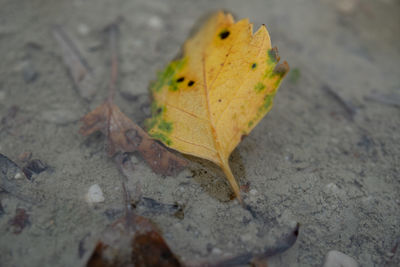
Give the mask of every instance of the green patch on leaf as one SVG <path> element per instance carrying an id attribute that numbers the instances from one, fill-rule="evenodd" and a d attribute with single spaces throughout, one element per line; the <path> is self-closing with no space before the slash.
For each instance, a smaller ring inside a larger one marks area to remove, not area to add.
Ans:
<path id="1" fill-rule="evenodd" d="M 157 119 L 155 118 L 150 118 L 146 120 L 145 123 L 145 127 L 147 131 L 149 131 L 154 128 L 154 127 L 157 123 Z"/>
<path id="2" fill-rule="evenodd" d="M 173 127 L 172 126 L 172 122 L 168 122 L 164 120 L 161 120 L 158 126 L 158 130 L 159 129 L 164 132 L 169 133 L 171 132 Z"/>
<path id="3" fill-rule="evenodd" d="M 278 61 L 278 55 L 277 50 L 276 48 L 272 48 L 268 50 L 268 62 L 271 64 L 277 63 Z"/>
<path id="4" fill-rule="evenodd" d="M 154 100 L 151 105 L 151 109 L 152 115 L 153 117 L 157 117 L 161 116 L 164 112 L 165 111 L 165 107 L 161 106 L 159 106 L 155 100 Z"/>
<path id="5" fill-rule="evenodd" d="M 158 73 L 157 77 L 157 81 L 152 86 L 151 90 L 155 92 L 159 92 L 163 86 L 168 85 L 170 90 L 172 91 L 176 91 L 179 89 L 178 88 L 175 76 L 184 66 L 186 62 L 185 58 L 179 60 L 173 61 L 166 67 L 164 71 Z"/>
<path id="6" fill-rule="evenodd" d="M 264 97 L 264 101 L 263 104 L 260 108 L 261 111 L 264 112 L 269 110 L 272 104 L 272 101 L 274 97 L 274 94 L 269 94 L 271 95 L 267 95 Z"/>
<path id="7" fill-rule="evenodd" d="M 265 115 L 271 108 L 273 103 L 273 99 L 275 95 L 275 93 L 271 94 L 269 94 L 265 95 L 264 100 L 262 104 L 258 109 L 257 114 L 253 120 L 252 120 L 248 123 L 248 127 L 251 128 L 253 125 L 255 120 L 256 121 L 257 121 Z"/>
<path id="8" fill-rule="evenodd" d="M 259 82 L 255 85 L 254 90 L 258 93 L 264 90 L 266 87 L 263 83 Z"/>
<path id="9" fill-rule="evenodd" d="M 282 78 L 280 78 L 276 80 L 274 85 L 276 89 L 277 88 L 278 88 L 282 80 Z"/>
<path id="10" fill-rule="evenodd" d="M 172 80 L 168 82 L 170 92 L 171 91 L 173 91 L 173 92 L 178 90 L 178 85 L 176 81 L 174 80 Z"/>
<path id="11" fill-rule="evenodd" d="M 164 112 L 165 112 L 166 108 L 165 106 L 159 106 L 155 100 L 154 100 L 152 104 L 151 105 L 152 117 L 146 120 L 145 123 L 146 130 L 149 131 L 154 128 L 155 128 L 156 125 L 160 123 L 161 117 Z"/>
<path id="12" fill-rule="evenodd" d="M 268 65 L 264 73 L 263 78 L 269 80 L 267 79 L 271 79 L 275 77 L 276 75 L 273 70 L 274 70 L 276 64 L 275 63 L 271 65 Z"/>
<path id="13" fill-rule="evenodd" d="M 154 133 L 150 133 L 150 136 L 155 139 L 159 140 L 169 146 L 172 144 L 172 141 L 164 134 L 160 132 L 152 132 Z"/>

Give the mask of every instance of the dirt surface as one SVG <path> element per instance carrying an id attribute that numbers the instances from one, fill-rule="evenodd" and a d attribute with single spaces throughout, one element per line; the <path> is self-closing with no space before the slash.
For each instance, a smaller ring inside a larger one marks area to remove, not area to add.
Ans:
<path id="1" fill-rule="evenodd" d="M 230 10 L 239 18 L 249 18 L 257 29 L 262 23 L 267 25 L 273 45 L 278 46 L 281 58 L 289 62 L 291 70 L 278 92 L 273 109 L 233 153 L 230 166 L 242 185 L 249 185 L 248 193 L 243 192 L 244 200 L 263 220 L 254 220 L 250 212 L 229 199 L 231 192 L 222 172 L 207 162 L 190 158 L 191 166 L 176 177 L 163 177 L 153 173 L 140 156 L 132 158 L 135 169 L 135 177 L 129 186 L 140 184 L 143 196 L 168 204 L 177 203 L 184 207 L 183 214 L 177 216 L 145 206 L 137 208 L 139 213 L 153 220 L 162 231 L 170 247 L 183 261 L 225 257 L 274 245 L 274 236 L 296 222 L 301 224 L 299 237 L 295 245 L 285 253 L 269 260 L 270 266 L 321 266 L 328 251 L 336 249 L 352 257 L 362 266 L 400 266 L 400 252 L 393 249 L 400 238 L 400 79 L 400 2 L 393 0 L 368 1 L 344 0 L 265 1 L 261 0 L 205 1 L 149 0 L 137 1 L 75 0 L 71 1 L 1 0 L 0 8 L 0 152 L 23 167 L 29 152 L 47 166 L 43 172 L 33 174 L 30 180 L 23 178 L 7 181 L 7 189 L 0 194 L 0 266 L 84 266 L 101 232 L 123 213 L 121 174 L 105 151 L 105 138 L 98 134 L 87 138 L 78 134 L 79 119 L 106 99 L 109 79 L 109 51 L 102 33 L 103 28 L 120 17 L 119 53 L 121 62 L 116 104 L 133 120 L 142 125 L 149 112 L 148 85 L 162 68 L 176 55 L 198 18 L 218 9 Z M 95 98 L 88 104 L 78 94 L 62 60 L 60 48 L 52 34 L 53 25 L 61 25 L 77 44 L 94 72 L 97 90 Z M 84 199 L 88 188 L 97 183 L 104 193 L 104 201 L 90 206 Z"/>

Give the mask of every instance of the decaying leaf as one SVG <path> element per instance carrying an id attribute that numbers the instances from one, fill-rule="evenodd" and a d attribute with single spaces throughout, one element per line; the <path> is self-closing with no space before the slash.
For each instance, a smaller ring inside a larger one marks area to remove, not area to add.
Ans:
<path id="1" fill-rule="evenodd" d="M 128 215 L 118 220 L 104 232 L 102 239 L 98 243 L 87 264 L 88 267 L 123 266 L 158 266 L 171 267 L 182 266 L 177 258 L 172 252 L 159 232 L 153 224 L 149 220 L 145 218 L 130 212 Z"/>
<path id="2" fill-rule="evenodd" d="M 82 118 L 84 125 L 80 128 L 80 133 L 86 136 L 98 131 L 100 131 L 108 137 L 109 141 L 109 153 L 111 157 L 118 152 L 130 152 L 139 151 L 154 172 L 166 175 L 174 175 L 184 168 L 187 164 L 186 160 L 167 150 L 148 136 L 148 134 L 121 112 L 117 106 L 107 101 Z"/>
<path id="3" fill-rule="evenodd" d="M 93 251 L 87 263 L 87 267 L 124 266 L 162 266 L 169 267 L 176 266 L 199 267 L 225 267 L 242 266 L 250 264 L 257 266 L 263 266 L 256 263 L 265 263 L 271 257 L 281 253 L 293 246 L 297 239 L 299 232 L 299 224 L 284 226 L 278 233 L 268 233 L 265 237 L 265 243 L 264 248 L 258 251 L 244 252 L 238 255 L 222 257 L 215 259 L 195 260 L 191 259 L 185 262 L 181 262 L 168 246 L 158 229 L 151 221 L 144 217 L 140 216 L 129 210 L 125 216 L 117 220 L 109 227 L 105 230 Z"/>
<path id="4" fill-rule="evenodd" d="M 36 186 L 32 183 L 27 181 L 23 171 L 17 164 L 4 155 L 0 154 L 0 192 L 4 191 L 22 201 L 32 204 L 36 204 L 40 202 L 44 198 L 45 194 Z"/>
<path id="5" fill-rule="evenodd" d="M 183 57 L 170 63 L 163 72 L 159 73 L 158 79 L 152 87 L 154 101 L 152 105 L 152 118 L 147 121 L 148 130 L 152 137 L 159 140 L 168 146 L 181 152 L 210 160 L 222 168 L 235 194 L 240 199 L 239 188 L 229 166 L 229 155 L 241 140 L 242 136 L 249 134 L 257 124 L 271 108 L 274 96 L 282 79 L 288 71 L 289 67 L 287 63 L 278 64 L 279 58 L 276 48 L 272 48 L 268 32 L 264 24 L 253 35 L 252 26 L 246 18 L 235 23 L 231 15 L 220 12 L 210 18 L 200 30 L 184 44 Z"/>
<path id="6" fill-rule="evenodd" d="M 29 216 L 25 209 L 21 208 L 17 208 L 15 212 L 15 216 L 11 219 L 10 218 L 9 224 L 13 229 L 13 233 L 16 234 L 20 234 L 26 226 L 30 225 Z"/>

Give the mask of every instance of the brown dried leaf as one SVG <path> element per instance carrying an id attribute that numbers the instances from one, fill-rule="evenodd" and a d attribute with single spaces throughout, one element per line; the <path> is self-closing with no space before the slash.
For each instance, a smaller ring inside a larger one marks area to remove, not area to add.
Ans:
<path id="1" fill-rule="evenodd" d="M 166 175 L 176 175 L 187 165 L 187 161 L 169 151 L 150 137 L 147 133 L 120 111 L 117 106 L 108 101 L 103 104 L 82 118 L 84 125 L 80 128 L 80 133 L 86 136 L 98 131 L 100 131 L 108 137 L 109 141 L 109 155 L 112 156 L 119 152 L 131 152 L 138 151 L 143 157 L 154 172 Z"/>
<path id="2" fill-rule="evenodd" d="M 129 212 L 128 215 L 118 220 L 105 231 L 101 239 L 98 243 L 87 263 L 87 267 L 120 266 L 163 266 L 167 267 L 182 266 L 178 259 L 172 252 L 159 232 L 153 224 L 147 219 Z"/>

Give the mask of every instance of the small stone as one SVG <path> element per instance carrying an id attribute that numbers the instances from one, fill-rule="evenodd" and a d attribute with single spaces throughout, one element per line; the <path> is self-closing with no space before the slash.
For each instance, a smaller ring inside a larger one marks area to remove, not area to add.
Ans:
<path id="1" fill-rule="evenodd" d="M 178 222 L 174 224 L 174 227 L 178 229 L 181 229 L 182 228 L 182 224 Z"/>
<path id="2" fill-rule="evenodd" d="M 258 194 L 258 191 L 255 189 L 251 189 L 249 193 L 250 193 L 250 195 L 254 196 Z"/>
<path id="3" fill-rule="evenodd" d="M 358 2 L 360 0 L 340 0 L 335 2 L 337 6 L 338 9 L 342 12 L 347 14 L 351 13 L 357 8 Z"/>
<path id="4" fill-rule="evenodd" d="M 30 61 L 26 61 L 24 65 L 22 70 L 23 78 L 26 83 L 30 83 L 35 81 L 38 77 L 39 75 L 37 71 L 34 68 L 31 62 Z"/>
<path id="5" fill-rule="evenodd" d="M 103 193 L 99 185 L 97 184 L 91 185 L 86 195 L 86 199 L 87 203 L 91 204 L 96 203 L 103 202 L 105 199 L 103 195 Z"/>
<path id="6" fill-rule="evenodd" d="M 353 130 L 350 126 L 346 126 L 345 129 L 347 132 L 353 132 Z"/>
<path id="7" fill-rule="evenodd" d="M 149 26 L 155 29 L 161 29 L 163 25 L 163 23 L 161 19 L 162 18 L 160 18 L 156 16 L 153 16 L 149 18 L 148 23 Z"/>
<path id="8" fill-rule="evenodd" d="M 211 253 L 215 255 L 219 255 L 222 254 L 222 250 L 216 247 L 214 247 L 211 252 Z"/>
<path id="9" fill-rule="evenodd" d="M 327 253 L 323 267 L 357 267 L 359 266 L 357 262 L 351 257 L 343 253 L 338 251 L 332 250 Z"/>
<path id="10" fill-rule="evenodd" d="M 327 193 L 333 194 L 334 195 L 338 194 L 340 190 L 336 184 L 334 183 L 330 183 L 325 186 L 325 190 L 323 190 Z"/>
<path id="11" fill-rule="evenodd" d="M 83 36 L 88 35 L 88 34 L 90 31 L 89 27 L 85 24 L 84 23 L 80 23 L 77 28 L 79 34 L 81 34 Z"/>
<path id="12" fill-rule="evenodd" d="M 331 142 L 334 144 L 338 144 L 339 142 L 340 141 L 336 138 L 331 138 Z"/>
<path id="13" fill-rule="evenodd" d="M 252 238 L 251 234 L 248 233 L 240 236 L 241 241 L 245 243 L 249 242 Z"/>
<path id="14" fill-rule="evenodd" d="M 22 179 L 24 177 L 22 173 L 21 172 L 17 172 L 19 173 L 16 173 L 14 178 L 17 179 Z"/>

